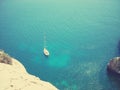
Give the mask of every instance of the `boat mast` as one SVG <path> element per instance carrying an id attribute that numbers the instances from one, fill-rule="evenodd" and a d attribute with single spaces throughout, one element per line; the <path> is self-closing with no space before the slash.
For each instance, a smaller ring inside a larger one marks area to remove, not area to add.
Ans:
<path id="1" fill-rule="evenodd" d="M 44 48 L 46 48 L 46 36 L 44 34 Z"/>

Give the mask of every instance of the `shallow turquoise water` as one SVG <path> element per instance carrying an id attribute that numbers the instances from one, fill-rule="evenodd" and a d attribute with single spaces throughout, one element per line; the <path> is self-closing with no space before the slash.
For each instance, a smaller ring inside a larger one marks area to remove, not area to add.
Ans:
<path id="1" fill-rule="evenodd" d="M 120 90 L 120 86 L 119 85 L 120 81 L 107 76 L 106 71 L 106 65 L 109 60 L 115 56 L 119 56 L 117 46 L 118 42 L 120 38 L 120 11 L 119 0 L 89 0 L 60 0 L 2 0 L 0 3 L 0 49 L 4 50 L 12 56 L 18 59 L 22 63 L 23 63 L 26 68 L 28 72 L 39 77 L 43 80 L 49 81 L 61 90 Z M 47 58 L 43 55 L 43 46 L 44 42 L 43 38 L 46 34 L 47 43 L 46 41 L 47 47 L 51 55 Z"/>

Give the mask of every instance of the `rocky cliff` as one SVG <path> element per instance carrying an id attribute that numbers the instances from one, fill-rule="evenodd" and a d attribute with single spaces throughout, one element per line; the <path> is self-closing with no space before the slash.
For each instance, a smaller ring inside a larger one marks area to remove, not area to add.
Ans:
<path id="1" fill-rule="evenodd" d="M 6 54 L 2 51 L 0 51 L 0 90 L 58 90 L 57 88 L 48 82 L 43 81 L 39 79 L 40 78 L 34 76 L 27 73 L 26 70 L 22 64 L 15 59 L 10 57 L 10 56 Z"/>

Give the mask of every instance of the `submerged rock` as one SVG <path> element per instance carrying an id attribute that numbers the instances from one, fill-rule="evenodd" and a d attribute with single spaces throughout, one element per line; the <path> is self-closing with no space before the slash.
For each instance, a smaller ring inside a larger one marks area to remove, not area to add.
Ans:
<path id="1" fill-rule="evenodd" d="M 114 58 L 108 63 L 107 68 L 108 72 L 111 73 L 120 75 L 120 57 L 116 57 Z"/>

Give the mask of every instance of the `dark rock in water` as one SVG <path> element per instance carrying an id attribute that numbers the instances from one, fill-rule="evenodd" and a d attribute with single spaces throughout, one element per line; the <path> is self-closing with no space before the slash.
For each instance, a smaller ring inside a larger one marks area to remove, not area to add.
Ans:
<path id="1" fill-rule="evenodd" d="M 7 54 L 3 52 L 5 51 L 0 51 L 0 63 L 10 64 L 11 66 L 12 62 L 12 58 Z"/>
<path id="2" fill-rule="evenodd" d="M 116 57 L 114 58 L 108 63 L 107 68 L 108 72 L 111 73 L 120 75 L 120 57 Z"/>

